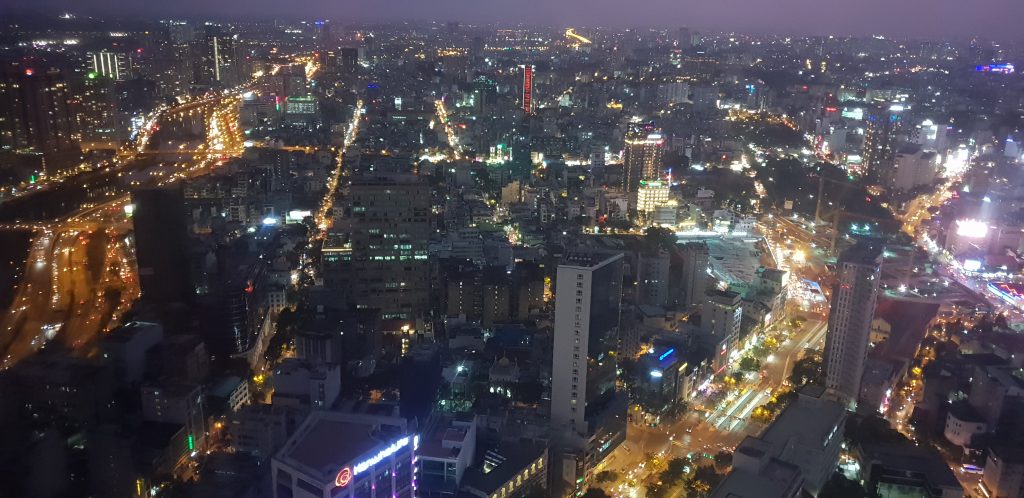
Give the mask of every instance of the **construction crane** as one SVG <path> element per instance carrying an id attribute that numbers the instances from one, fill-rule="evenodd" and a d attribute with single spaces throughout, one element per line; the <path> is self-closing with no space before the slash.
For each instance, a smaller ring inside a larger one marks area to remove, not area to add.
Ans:
<path id="1" fill-rule="evenodd" d="M 840 186 L 844 188 L 853 188 L 855 185 L 839 180 L 828 178 L 826 178 L 823 172 L 819 174 L 819 182 L 815 215 L 815 226 L 819 225 L 823 220 L 822 213 L 822 204 L 824 200 L 824 185 L 826 181 Z"/>

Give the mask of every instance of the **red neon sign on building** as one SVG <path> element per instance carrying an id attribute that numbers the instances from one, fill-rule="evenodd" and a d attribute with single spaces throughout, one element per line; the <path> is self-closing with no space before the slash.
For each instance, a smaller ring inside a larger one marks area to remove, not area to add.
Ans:
<path id="1" fill-rule="evenodd" d="M 342 487 L 346 486 L 351 482 L 352 478 L 352 472 L 350 467 L 346 467 L 341 469 L 337 475 L 335 481 L 335 485 L 338 487 Z"/>
<path id="2" fill-rule="evenodd" d="M 532 90 L 533 68 L 532 64 L 524 67 L 523 80 L 523 109 L 526 114 L 531 114 L 533 109 L 532 100 Z"/>

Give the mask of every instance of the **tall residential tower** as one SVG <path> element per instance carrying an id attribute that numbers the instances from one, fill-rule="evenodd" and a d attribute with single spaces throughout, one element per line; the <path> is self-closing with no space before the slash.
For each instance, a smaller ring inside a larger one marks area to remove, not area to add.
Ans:
<path id="1" fill-rule="evenodd" d="M 626 404 L 623 396 L 616 389 L 616 366 L 624 258 L 620 253 L 612 256 L 570 255 L 557 269 L 552 377 L 551 426 L 559 435 L 563 453 L 563 465 L 575 464 L 575 472 L 563 467 L 562 476 L 581 477 L 613 451 L 626 437 Z"/>
<path id="2" fill-rule="evenodd" d="M 832 302 L 826 338 L 824 365 L 826 376 L 826 387 L 836 399 L 850 408 L 855 408 L 865 364 L 871 324 L 875 311 L 880 278 L 880 267 L 882 260 L 882 244 L 874 242 L 862 241 L 843 252 L 838 261 L 837 278 L 832 295 Z"/>

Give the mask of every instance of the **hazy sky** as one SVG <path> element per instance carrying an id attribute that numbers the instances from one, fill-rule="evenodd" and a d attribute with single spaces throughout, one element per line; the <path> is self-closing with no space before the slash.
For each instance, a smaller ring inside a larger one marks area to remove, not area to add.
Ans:
<path id="1" fill-rule="evenodd" d="M 1020 25 L 1024 17 L 1024 0 L 2 0 L 19 4 L 104 13 L 120 13 L 128 15 L 209 15 L 254 18 L 277 17 L 324 17 L 339 21 L 414 20 L 459 20 L 465 22 L 527 22 L 559 25 L 670 26 L 688 25 L 696 29 L 772 32 L 881 34 L 914 37 L 959 37 L 981 34 L 996 38 L 1024 39 Z"/>

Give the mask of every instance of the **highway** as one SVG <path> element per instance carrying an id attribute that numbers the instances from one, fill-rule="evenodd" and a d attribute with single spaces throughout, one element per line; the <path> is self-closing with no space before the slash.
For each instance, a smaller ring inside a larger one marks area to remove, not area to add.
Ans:
<path id="1" fill-rule="evenodd" d="M 104 202 L 81 208 L 64 218 L 53 222 L 8 223 L 0 228 L 36 230 L 36 238 L 32 243 L 23 278 L 17 289 L 10 309 L 0 320 L 0 370 L 9 368 L 55 339 L 78 354 L 88 355 L 95 338 L 118 325 L 122 316 L 140 295 L 133 247 L 127 235 L 131 227 L 125 208 L 130 201 L 129 194 L 122 194 Z M 242 153 L 244 138 L 238 122 L 239 94 L 200 101 L 189 106 L 206 105 L 190 110 L 203 112 L 206 128 L 205 153 L 196 155 L 192 161 L 160 164 L 161 173 L 138 185 L 164 185 L 208 173 L 231 157 Z"/>

